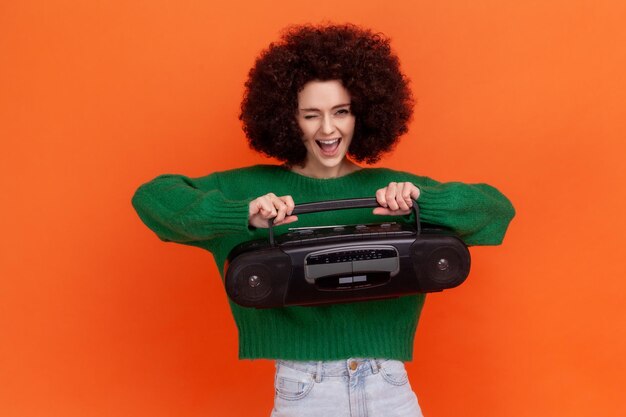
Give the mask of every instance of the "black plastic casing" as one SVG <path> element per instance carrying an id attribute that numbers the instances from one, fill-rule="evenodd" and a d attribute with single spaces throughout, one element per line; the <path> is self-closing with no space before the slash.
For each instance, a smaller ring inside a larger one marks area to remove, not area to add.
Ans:
<path id="1" fill-rule="evenodd" d="M 420 225 L 420 232 L 409 225 L 398 225 L 395 233 L 383 233 L 380 225 L 370 225 L 358 230 L 351 226 L 345 226 L 355 233 L 326 233 L 313 229 L 305 235 L 302 231 L 279 237 L 278 242 L 273 244 L 263 240 L 244 243 L 232 250 L 226 266 L 225 285 L 227 294 L 237 304 L 248 307 L 267 308 L 300 305 L 317 305 L 389 298 L 412 294 L 434 292 L 455 287 L 463 283 L 469 274 L 471 259 L 468 249 L 461 239 L 447 230 L 428 225 Z M 398 252 L 399 270 L 390 273 L 377 271 L 375 266 L 369 271 L 359 271 L 360 276 L 367 276 L 367 283 L 345 287 L 320 284 L 331 282 L 338 277 L 328 276 L 314 282 L 305 278 L 305 259 L 309 254 L 321 251 L 348 251 L 352 248 L 371 247 L 393 247 Z"/>

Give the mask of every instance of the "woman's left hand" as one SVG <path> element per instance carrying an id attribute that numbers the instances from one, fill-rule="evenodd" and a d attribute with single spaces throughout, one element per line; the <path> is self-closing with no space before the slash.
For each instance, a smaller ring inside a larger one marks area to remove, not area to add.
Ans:
<path id="1" fill-rule="evenodd" d="M 403 215 L 411 213 L 413 201 L 418 199 L 420 195 L 420 189 L 410 182 L 391 182 L 387 186 L 376 191 L 376 198 L 378 203 L 381 207 L 375 208 L 372 213 L 379 215 Z"/>

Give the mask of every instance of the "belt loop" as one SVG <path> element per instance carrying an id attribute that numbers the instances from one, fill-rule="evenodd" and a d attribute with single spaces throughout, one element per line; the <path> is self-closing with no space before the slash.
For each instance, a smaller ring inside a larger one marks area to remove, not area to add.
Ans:
<path id="1" fill-rule="evenodd" d="M 316 383 L 320 383 L 322 380 L 322 366 L 323 362 L 322 361 L 318 361 L 317 366 L 317 368 L 315 376 L 315 381 Z"/>
<path id="2" fill-rule="evenodd" d="M 377 374 L 379 370 L 379 365 L 377 361 L 373 359 L 371 359 L 369 360 L 372 371 L 373 374 Z"/>

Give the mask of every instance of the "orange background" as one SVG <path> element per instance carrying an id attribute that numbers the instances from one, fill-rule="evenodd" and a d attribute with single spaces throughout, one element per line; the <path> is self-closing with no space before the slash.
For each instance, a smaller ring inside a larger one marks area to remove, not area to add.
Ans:
<path id="1" fill-rule="evenodd" d="M 414 121 L 402 144 L 381 165 L 447 180 L 492 183 L 510 197 L 518 211 L 502 247 L 473 248 L 473 270 L 467 282 L 459 288 L 428 297 L 416 337 L 414 361 L 407 367 L 426 416 L 623 416 L 626 381 L 625 247 L 626 29 L 625 1 L 415 1 L 379 2 L 358 0 L 301 2 L 281 0 L 272 2 L 120 1 L 97 2 L 28 0 L 0 5 L 0 194 L 0 415 L 7 417 L 56 416 L 268 416 L 272 402 L 273 363 L 266 361 L 237 361 L 237 333 L 211 254 L 198 249 L 160 242 L 138 219 L 129 202 L 137 185 L 165 171 L 198 176 L 214 171 L 269 161 L 249 151 L 237 118 L 245 77 L 257 54 L 289 23 L 331 21 L 363 24 L 390 36 L 418 100 Z"/>

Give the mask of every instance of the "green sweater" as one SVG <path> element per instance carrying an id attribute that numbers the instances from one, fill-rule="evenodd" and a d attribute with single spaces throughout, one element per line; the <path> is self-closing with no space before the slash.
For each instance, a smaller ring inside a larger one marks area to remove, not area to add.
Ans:
<path id="1" fill-rule="evenodd" d="M 291 195 L 296 203 L 343 198 L 373 197 L 377 189 L 384 187 L 390 182 L 412 182 L 422 191 L 418 200 L 422 221 L 445 226 L 455 230 L 468 245 L 496 245 L 501 243 L 509 223 L 514 215 L 514 210 L 508 199 L 496 189 L 486 184 L 440 183 L 431 179 L 388 169 L 363 169 L 339 178 L 319 179 L 303 176 L 279 166 L 261 165 L 210 174 L 199 178 L 190 178 L 179 175 L 162 175 L 139 187 L 131 202 L 142 220 L 160 239 L 204 248 L 212 253 L 222 276 L 226 257 L 233 247 L 244 241 L 267 237 L 267 229 L 255 229 L 248 226 L 248 204 L 252 200 L 271 191 L 279 196 Z M 425 296 L 420 294 L 384 300 L 308 307 L 291 307 L 272 309 L 245 308 L 229 302 L 239 333 L 239 357 L 303 360 L 333 360 L 354 357 L 369 357 L 411 360 L 414 335 Z M 276 234 L 285 233 L 289 227 L 346 224 L 377 223 L 390 219 L 397 221 L 410 221 L 409 216 L 393 217 L 373 215 L 371 209 L 355 209 L 301 215 L 298 222 L 277 227 Z"/>

